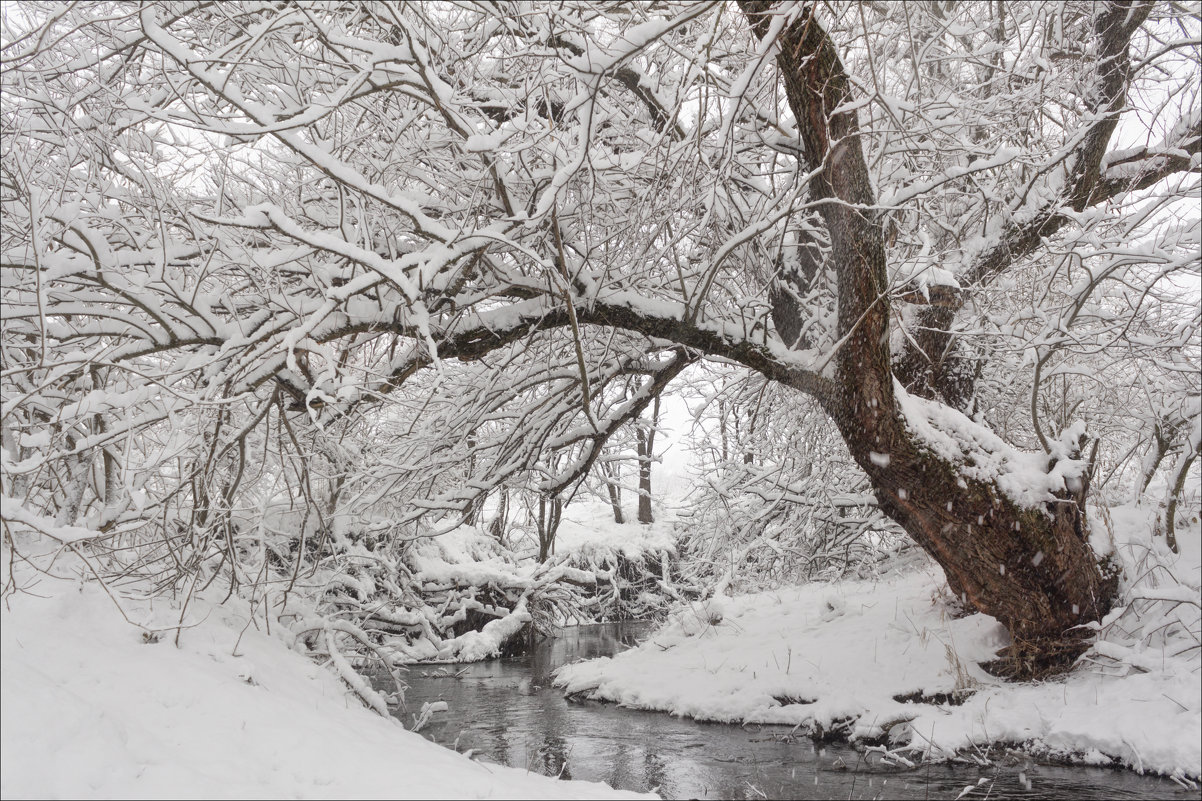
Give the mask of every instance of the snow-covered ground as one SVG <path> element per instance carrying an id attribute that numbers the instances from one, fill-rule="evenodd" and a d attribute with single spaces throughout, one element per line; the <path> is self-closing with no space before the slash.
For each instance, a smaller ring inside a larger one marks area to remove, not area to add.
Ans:
<path id="1" fill-rule="evenodd" d="M 261 613 L 252 624 L 246 606 L 231 602 L 223 606 L 194 598 L 189 606 L 178 646 L 169 630 L 156 639 L 122 619 L 122 614 L 98 584 L 45 579 L 25 591 L 6 595 L 0 614 L 2 702 L 0 706 L 0 796 L 7 798 L 85 797 L 172 798 L 256 797 L 507 798 L 580 798 L 641 797 L 594 783 L 558 781 L 525 771 L 477 762 L 434 744 L 365 709 L 330 672 L 288 647 L 288 634 L 276 622 L 268 635 Z M 176 625 L 181 613 L 176 603 L 122 600 L 125 615 L 149 629 Z"/>
<path id="2" fill-rule="evenodd" d="M 1094 525 L 1100 530 L 1114 529 L 1132 580 L 1089 660 L 1066 678 L 1039 683 L 1005 684 L 978 667 L 1009 641 L 1006 632 L 994 619 L 978 614 L 955 619 L 940 592 L 943 576 L 935 565 L 878 580 L 816 584 L 735 597 L 719 597 L 677 612 L 666 626 L 639 647 L 613 657 L 582 662 L 561 669 L 555 682 L 574 694 L 711 721 L 794 724 L 815 731 L 841 730 L 854 738 L 885 741 L 938 757 L 999 743 L 1020 743 L 1037 752 L 1093 764 L 1115 761 L 1135 769 L 1197 779 L 1202 769 L 1202 688 L 1198 647 L 1199 567 L 1197 530 L 1184 539 L 1181 557 L 1147 546 L 1148 517 L 1138 510 L 1126 510 Z M 961 690 L 973 691 L 962 704 L 909 702 L 905 696 L 951 694 Z"/>
<path id="3" fill-rule="evenodd" d="M 1129 576 L 1123 599 L 1084 665 L 1067 678 L 1035 684 L 1004 684 L 978 667 L 1008 641 L 1000 625 L 983 615 L 955 618 L 945 601 L 940 570 L 930 564 L 894 569 L 878 580 L 819 583 L 709 601 L 679 610 L 647 643 L 612 658 L 578 663 L 561 670 L 556 681 L 568 691 L 631 706 L 716 721 L 789 724 L 874 741 L 938 757 L 999 743 L 1020 743 L 1035 751 L 1089 763 L 1113 762 L 1196 781 L 1202 771 L 1202 654 L 1197 646 L 1201 576 L 1198 526 L 1181 538 L 1184 554 L 1173 556 L 1159 544 L 1148 547 L 1149 512 L 1128 507 L 1093 522 L 1098 543 L 1112 531 Z M 3 703 L 0 707 L 0 795 L 7 797 L 446 797 L 579 798 L 632 797 L 599 784 L 557 781 L 524 771 L 471 761 L 366 710 L 332 673 L 289 647 L 292 635 L 275 619 L 271 625 L 236 599 L 219 605 L 220 595 L 190 601 L 176 647 L 173 628 L 181 619 L 180 604 L 164 598 L 137 598 L 137 587 L 123 587 L 121 610 L 96 582 L 37 579 L 5 549 L 0 575 L 12 568 L 23 591 L 6 594 L 1 610 Z M 638 553 L 672 547 L 672 523 L 614 526 L 603 503 L 584 503 L 571 510 L 561 529 L 561 549 Z M 481 570 L 481 554 L 462 553 L 464 537 L 448 536 L 423 559 Z M 963 703 L 913 702 L 942 692 Z M 69 574 L 69 564 L 60 559 L 55 572 Z"/>
<path id="4" fill-rule="evenodd" d="M 631 519 L 621 525 L 614 524 L 610 507 L 596 500 L 584 499 L 568 506 L 556 536 L 555 553 L 559 555 L 576 552 L 597 554 L 619 553 L 628 558 L 637 559 L 649 552 L 663 551 L 674 552 L 676 546 L 675 515 L 671 510 L 657 504 L 655 508 L 655 522 L 646 526 L 635 522 L 632 509 L 627 511 Z"/>

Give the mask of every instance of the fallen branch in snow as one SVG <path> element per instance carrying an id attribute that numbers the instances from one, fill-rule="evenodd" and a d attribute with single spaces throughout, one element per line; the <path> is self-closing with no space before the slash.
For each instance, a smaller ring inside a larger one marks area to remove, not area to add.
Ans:
<path id="1" fill-rule="evenodd" d="M 865 754 L 874 753 L 879 754 L 882 762 L 911 769 L 915 768 L 915 763 L 902 755 L 900 749 L 891 750 L 883 746 L 867 746 L 864 750 Z"/>
<path id="2" fill-rule="evenodd" d="M 368 707 L 385 717 L 390 717 L 388 706 L 389 700 L 370 686 L 366 681 L 351 665 L 337 645 L 336 634 L 341 633 L 352 637 L 359 647 L 373 654 L 392 678 L 396 691 L 393 703 L 402 703 L 406 687 L 397 670 L 363 630 L 345 621 L 333 619 L 324 619 L 317 623 L 300 628 L 296 633 L 297 642 L 305 642 L 310 634 L 320 634 L 324 652 L 330 659 L 340 677 Z"/>
<path id="3" fill-rule="evenodd" d="M 365 680 L 350 665 L 338 649 L 334 639 L 334 634 L 328 627 L 322 630 L 326 651 L 342 679 L 369 708 L 386 718 L 390 717 L 387 703 L 382 696 L 369 686 Z"/>

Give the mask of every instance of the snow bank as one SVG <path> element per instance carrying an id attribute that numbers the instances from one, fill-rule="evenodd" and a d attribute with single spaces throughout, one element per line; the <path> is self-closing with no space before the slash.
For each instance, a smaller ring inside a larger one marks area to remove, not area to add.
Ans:
<path id="1" fill-rule="evenodd" d="M 643 525 L 634 520 L 633 509 L 626 509 L 632 518 L 622 525 L 614 524 L 610 506 L 594 501 L 578 501 L 567 509 L 556 536 L 555 552 L 558 556 L 576 552 L 584 556 L 600 556 L 615 553 L 633 560 L 641 559 L 650 554 L 676 554 L 675 516 L 665 509 L 657 508 L 655 523 Z"/>
<path id="2" fill-rule="evenodd" d="M 331 673 L 286 646 L 287 633 L 275 622 L 267 635 L 261 609 L 252 624 L 245 605 L 220 606 L 193 599 L 177 649 L 170 631 L 157 640 L 125 622 L 113 603 L 96 584 L 44 579 L 28 592 L 8 595 L 0 612 L 3 651 L 0 744 L 4 756 L 0 782 L 2 797 L 192 797 L 569 798 L 648 797 L 616 792 L 602 784 L 558 781 L 507 767 L 481 764 L 434 744 L 363 708 Z M 179 622 L 179 605 L 161 600 L 122 602 L 128 616 L 151 629 Z"/>
<path id="3" fill-rule="evenodd" d="M 885 740 L 934 757 L 949 757 L 958 750 L 1002 742 L 1026 744 L 1030 749 L 1070 759 L 1116 761 L 1138 770 L 1197 777 L 1202 771 L 1202 698 L 1197 649 L 1181 655 L 1179 644 L 1196 635 L 1197 623 L 1187 620 L 1178 640 L 1145 638 L 1122 644 L 1114 640 L 1121 626 L 1103 629 L 1102 644 L 1071 676 L 1039 684 L 1004 684 L 978 667 L 1009 641 L 1002 626 L 980 614 L 954 619 L 941 597 L 942 572 L 931 567 L 881 582 L 853 581 L 805 586 L 732 598 L 721 597 L 683 609 L 642 646 L 615 656 L 568 665 L 557 673 L 555 683 L 571 694 L 711 721 L 800 725 L 813 733 L 839 733 L 860 740 Z M 1148 631 L 1166 619 L 1166 608 L 1199 603 L 1195 555 L 1175 560 L 1185 583 L 1164 582 L 1162 608 L 1148 619 Z M 1139 598 L 1157 593 L 1135 581 L 1108 622 L 1126 615 Z"/>
<path id="4" fill-rule="evenodd" d="M 857 718 L 873 712 L 896 718 L 909 708 L 893 699 L 898 694 L 943 692 L 988 680 L 986 675 L 965 660 L 987 659 L 1007 641 L 1002 627 L 980 615 L 955 621 L 933 597 L 938 583 L 933 570 L 878 583 L 863 581 L 820 583 L 693 604 L 675 613 L 668 624 L 642 645 L 611 658 L 579 663 L 560 669 L 555 682 L 569 691 L 640 708 L 665 710 L 707 721 L 800 724 L 828 730 L 849 717 Z M 968 675 L 958 677 L 957 666 Z"/>

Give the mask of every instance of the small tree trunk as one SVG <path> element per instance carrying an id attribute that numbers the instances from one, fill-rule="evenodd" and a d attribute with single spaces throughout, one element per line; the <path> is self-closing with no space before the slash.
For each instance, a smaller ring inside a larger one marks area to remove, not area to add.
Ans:
<path id="1" fill-rule="evenodd" d="M 485 499 L 485 495 L 479 495 L 470 502 L 465 513 L 464 521 L 465 525 L 475 526 L 481 516 Z M 474 454 L 477 443 L 475 432 L 468 434 L 466 442 L 469 453 L 467 464 L 468 476 L 474 471 L 476 459 Z"/>
<path id="2" fill-rule="evenodd" d="M 539 499 L 537 526 L 539 538 L 539 546 L 538 563 L 545 562 L 554 551 L 554 543 L 556 534 L 562 518 L 563 500 L 557 497 L 549 498 L 543 497 Z"/>
<path id="3" fill-rule="evenodd" d="M 470 526 L 475 526 L 479 520 L 485 498 L 483 496 L 479 496 L 470 501 L 465 512 L 464 523 Z"/>
<path id="4" fill-rule="evenodd" d="M 1138 501 L 1146 491 L 1154 477 L 1159 466 L 1172 447 L 1172 437 L 1164 434 L 1159 424 L 1154 424 L 1152 432 L 1154 445 L 1151 451 L 1141 464 L 1141 474 L 1132 501 Z"/>
<path id="5" fill-rule="evenodd" d="M 621 503 L 621 489 L 617 472 L 610 463 L 601 462 L 601 470 L 606 486 L 614 518 L 615 524 L 624 524 L 624 516 Z"/>
<path id="6" fill-rule="evenodd" d="M 637 429 L 636 434 L 636 444 L 639 463 L 638 504 L 637 519 L 640 524 L 648 524 L 653 522 L 653 515 L 651 505 L 651 462 L 647 440 L 647 433 L 642 429 Z"/>
<path id="7" fill-rule="evenodd" d="M 489 534 L 504 546 L 504 536 L 507 523 L 508 513 L 509 497 L 506 489 L 503 485 L 499 490 L 498 506 L 497 513 L 489 523 Z"/>
<path id="8" fill-rule="evenodd" d="M 726 424 L 726 406 L 724 400 L 720 398 L 718 404 L 719 412 L 718 416 L 720 440 L 720 453 L 721 461 L 724 465 L 728 459 L 728 438 Z"/>
<path id="9" fill-rule="evenodd" d="M 654 400 L 651 423 L 648 427 L 636 427 L 636 446 L 639 459 L 639 483 L 638 522 L 642 524 L 649 524 L 654 522 L 652 509 L 652 491 L 651 476 L 654 442 L 660 407 L 660 399 L 658 395 Z"/>
<path id="10" fill-rule="evenodd" d="M 1178 546 L 1175 535 L 1176 515 L 1179 499 L 1184 492 L 1186 479 L 1191 466 L 1198 454 L 1199 446 L 1198 435 L 1196 431 L 1188 453 L 1183 453 L 1179 459 L 1172 477 L 1173 483 L 1168 500 L 1164 524 L 1166 543 L 1174 553 L 1178 553 Z"/>

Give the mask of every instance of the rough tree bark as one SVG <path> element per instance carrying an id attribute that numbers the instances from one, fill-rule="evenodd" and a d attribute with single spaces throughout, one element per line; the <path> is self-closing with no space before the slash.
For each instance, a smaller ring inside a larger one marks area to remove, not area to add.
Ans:
<path id="1" fill-rule="evenodd" d="M 974 608 L 998 619 L 1011 632 L 1013 643 L 1006 652 L 1005 671 L 1019 677 L 1037 676 L 1067 666 L 1084 648 L 1078 625 L 1101 618 L 1108 610 L 1115 586 L 1090 548 L 1084 511 L 1085 483 L 1074 493 L 1062 492 L 1043 508 L 1027 508 L 1012 501 L 994 483 L 973 479 L 959 466 L 938 455 L 909 429 L 896 396 L 889 341 L 890 312 L 884 234 L 873 207 L 877 204 L 859 136 L 857 112 L 849 107 L 853 89 L 834 44 L 809 6 L 777 36 L 777 57 L 789 106 L 796 117 L 808 170 L 817 171 L 809 186 L 811 201 L 820 202 L 820 219 L 828 234 L 839 303 L 836 375 L 831 392 L 816 396 L 842 434 L 856 462 L 869 476 L 881 509 L 901 526 L 944 568 L 950 587 Z M 744 0 L 742 7 L 757 37 L 769 36 L 774 11 L 773 2 Z M 777 330 L 797 330 L 796 320 L 778 319 Z"/>

